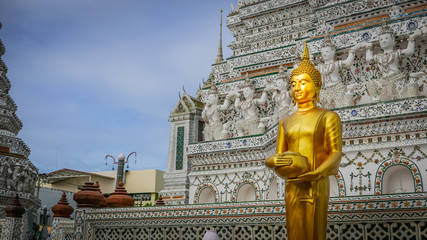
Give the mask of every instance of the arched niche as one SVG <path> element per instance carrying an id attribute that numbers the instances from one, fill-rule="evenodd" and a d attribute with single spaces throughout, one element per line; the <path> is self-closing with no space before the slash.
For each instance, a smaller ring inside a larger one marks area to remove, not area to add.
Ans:
<path id="1" fill-rule="evenodd" d="M 268 191 L 268 199 L 266 200 L 277 200 L 278 198 L 278 185 L 277 178 L 274 178 L 270 183 L 270 185 Z"/>
<path id="2" fill-rule="evenodd" d="M 203 204 L 204 203 L 215 203 L 215 193 L 213 189 L 211 188 L 204 188 L 200 193 L 199 199 L 199 203 Z"/>
<path id="3" fill-rule="evenodd" d="M 256 199 L 256 193 L 254 187 L 250 184 L 245 184 L 240 187 L 238 192 L 237 195 L 237 200 L 238 202 L 251 201 L 255 201 Z"/>
<path id="4" fill-rule="evenodd" d="M 407 192 L 423 192 L 423 186 L 421 174 L 419 169 L 415 162 L 410 159 L 406 158 L 395 158 L 382 162 L 378 169 L 376 173 L 375 182 L 375 195 L 390 193 Z M 412 176 L 409 178 L 408 172 Z M 408 187 L 411 183 L 413 187 Z M 387 173 L 387 179 L 384 178 Z M 393 171 L 389 171 L 390 169 L 394 169 Z M 408 169 L 405 172 L 404 168 Z M 387 190 L 384 188 L 387 187 Z"/>
<path id="5" fill-rule="evenodd" d="M 415 192 L 414 185 L 414 180 L 413 175 L 411 171 L 408 167 L 400 165 L 394 165 L 389 168 L 384 172 L 384 176 L 382 181 L 383 187 L 382 192 L 383 194 L 400 193 L 411 192 Z"/>

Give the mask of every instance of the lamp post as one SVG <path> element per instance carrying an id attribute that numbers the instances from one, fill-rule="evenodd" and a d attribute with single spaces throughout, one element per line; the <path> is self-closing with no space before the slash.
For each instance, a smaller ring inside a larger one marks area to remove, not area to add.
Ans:
<path id="1" fill-rule="evenodd" d="M 129 163 L 129 159 L 133 154 L 135 157 L 135 165 L 136 163 L 136 152 L 131 152 L 126 158 L 125 156 L 123 153 L 120 153 L 118 157 L 117 156 L 118 160 L 116 163 L 116 159 L 113 156 L 109 155 L 108 154 L 105 158 L 106 163 L 105 163 L 107 166 L 107 160 L 108 158 L 112 158 L 113 160 L 113 164 L 116 164 L 118 165 L 117 170 L 116 187 L 117 187 L 121 179 L 124 183 L 123 179 L 124 173 L 124 165 L 128 163 Z M 112 170 L 114 170 L 114 165 L 113 165 Z M 129 168 L 129 165 L 127 165 L 127 168 Z M 126 162 L 125 160 L 126 159 Z"/>

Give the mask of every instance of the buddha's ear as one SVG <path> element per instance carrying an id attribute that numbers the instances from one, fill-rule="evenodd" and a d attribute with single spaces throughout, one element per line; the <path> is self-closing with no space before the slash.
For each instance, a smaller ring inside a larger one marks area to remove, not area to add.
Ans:
<path id="1" fill-rule="evenodd" d="M 320 103 L 319 94 L 320 96 L 320 88 L 317 88 L 316 90 L 316 94 L 315 98 L 316 96 L 316 101 Z"/>

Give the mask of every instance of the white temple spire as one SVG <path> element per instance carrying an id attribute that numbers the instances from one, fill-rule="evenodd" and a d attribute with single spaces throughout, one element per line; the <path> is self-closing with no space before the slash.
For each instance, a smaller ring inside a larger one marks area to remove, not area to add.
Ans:
<path id="1" fill-rule="evenodd" d="M 216 61 L 216 63 L 219 63 L 223 61 L 225 59 L 223 59 L 222 42 L 222 10 L 221 8 L 221 13 L 220 30 L 220 38 L 218 50 Z"/>

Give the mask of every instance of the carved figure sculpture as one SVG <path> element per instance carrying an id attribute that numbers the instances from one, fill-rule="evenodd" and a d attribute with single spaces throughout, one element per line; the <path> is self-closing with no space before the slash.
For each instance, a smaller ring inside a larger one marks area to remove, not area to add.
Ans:
<path id="1" fill-rule="evenodd" d="M 6 180 L 6 178 L 5 165 L 0 165 L 0 189 L 3 190 L 7 189 Z"/>
<path id="2" fill-rule="evenodd" d="M 7 171 L 6 180 L 7 188 L 8 190 L 15 191 L 16 189 L 16 183 L 13 179 L 13 175 L 14 171 L 12 167 L 10 167 L 12 166 L 8 164 L 6 165 L 7 167 Z"/>
<path id="3" fill-rule="evenodd" d="M 339 115 L 329 110 L 317 107 L 316 101 L 318 101 L 322 83 L 320 73 L 309 60 L 307 45 L 304 51 L 303 60 L 297 69 L 292 72 L 290 79 L 293 97 L 297 104 L 298 108 L 296 112 L 280 121 L 278 126 L 276 154 L 266 159 L 266 166 L 275 170 L 277 174 L 286 180 L 285 199 L 287 226 L 288 240 L 301 240 L 326 239 L 327 215 L 329 192 L 329 175 L 337 175 L 342 153 L 342 136 L 341 123 Z"/>
<path id="4" fill-rule="evenodd" d="M 234 107 L 240 111 L 242 118 L 237 121 L 235 125 L 237 132 L 238 136 L 242 136 L 260 134 L 264 132 L 265 128 L 261 123 L 260 127 L 260 120 L 258 114 L 258 110 L 257 106 L 265 103 L 267 99 L 267 94 L 265 90 L 263 91 L 262 96 L 258 99 L 254 98 L 255 93 L 255 89 L 254 85 L 250 81 L 247 74 L 245 82 L 241 87 L 242 93 L 243 91 L 244 100 L 241 100 L 241 94 L 236 91 L 231 91 L 228 95 L 229 98 L 235 98 Z"/>
<path id="5" fill-rule="evenodd" d="M 353 63 L 355 56 L 355 52 L 360 48 L 360 44 L 357 44 L 350 49 L 348 56 L 346 60 L 335 60 L 336 47 L 335 47 L 330 38 L 329 34 L 328 32 L 325 36 L 323 44 L 321 49 L 321 53 L 324 63 L 318 65 L 317 67 L 322 75 L 323 85 L 320 96 L 320 101 L 323 107 L 328 108 L 333 108 L 340 107 L 344 106 L 342 99 L 343 99 L 346 89 L 346 87 L 343 83 L 340 74 L 340 70 L 345 67 L 345 68 L 349 68 Z"/>
<path id="6" fill-rule="evenodd" d="M 294 69 L 296 69 L 299 65 L 301 63 L 302 59 L 299 52 L 297 51 L 296 50 L 295 56 L 295 60 L 293 66 Z"/>
<path id="7" fill-rule="evenodd" d="M 372 50 L 373 46 L 372 42 L 366 44 L 367 49 L 366 54 L 366 60 L 369 62 L 374 62 L 378 65 L 383 77 L 379 79 L 370 79 L 366 84 L 367 91 L 373 102 L 376 102 L 404 97 L 404 91 L 403 89 L 406 82 L 407 75 L 401 71 L 399 67 L 399 61 L 403 58 L 409 57 L 413 55 L 415 50 L 415 38 L 421 35 L 421 31 L 417 29 L 413 34 L 409 36 L 407 48 L 403 50 L 398 49 L 394 51 L 395 41 L 395 37 L 394 33 L 390 27 L 386 25 L 383 25 L 381 31 L 379 38 L 380 47 L 384 52 L 374 55 Z"/>
<path id="8" fill-rule="evenodd" d="M 206 103 L 202 112 L 202 117 L 205 122 L 204 132 L 204 140 L 207 141 L 217 140 L 224 139 L 228 137 L 228 130 L 230 126 L 229 124 L 223 125 L 221 119 L 221 111 L 227 110 L 229 103 L 227 97 L 223 105 L 218 105 L 219 98 L 219 94 L 217 89 L 215 85 L 213 85 L 209 91 Z"/>
<path id="9" fill-rule="evenodd" d="M 355 104 L 353 94 L 354 96 L 354 91 L 361 88 L 361 85 L 357 83 L 355 83 L 353 84 L 347 85 L 346 89 L 347 89 L 344 95 L 343 102 L 342 106 L 351 106 Z"/>
<path id="10" fill-rule="evenodd" d="M 282 66 L 280 66 L 278 75 L 275 85 L 271 84 L 266 87 L 266 91 L 273 92 L 272 97 L 275 104 L 274 112 L 272 117 L 273 123 L 276 123 L 283 118 L 288 115 L 294 110 L 293 108 L 292 101 L 291 97 L 289 93 L 289 83 L 287 77 L 284 72 Z"/>
<path id="11" fill-rule="evenodd" d="M 418 96 L 419 88 L 418 81 L 426 75 L 424 72 L 418 72 L 414 73 L 410 73 L 409 76 L 409 82 L 405 88 L 405 97 L 413 97 Z"/>
<path id="12" fill-rule="evenodd" d="M 21 192 L 23 192 L 23 169 L 20 165 L 16 165 L 14 170 L 15 170 L 13 175 L 13 179 L 16 185 L 16 191 Z"/>

